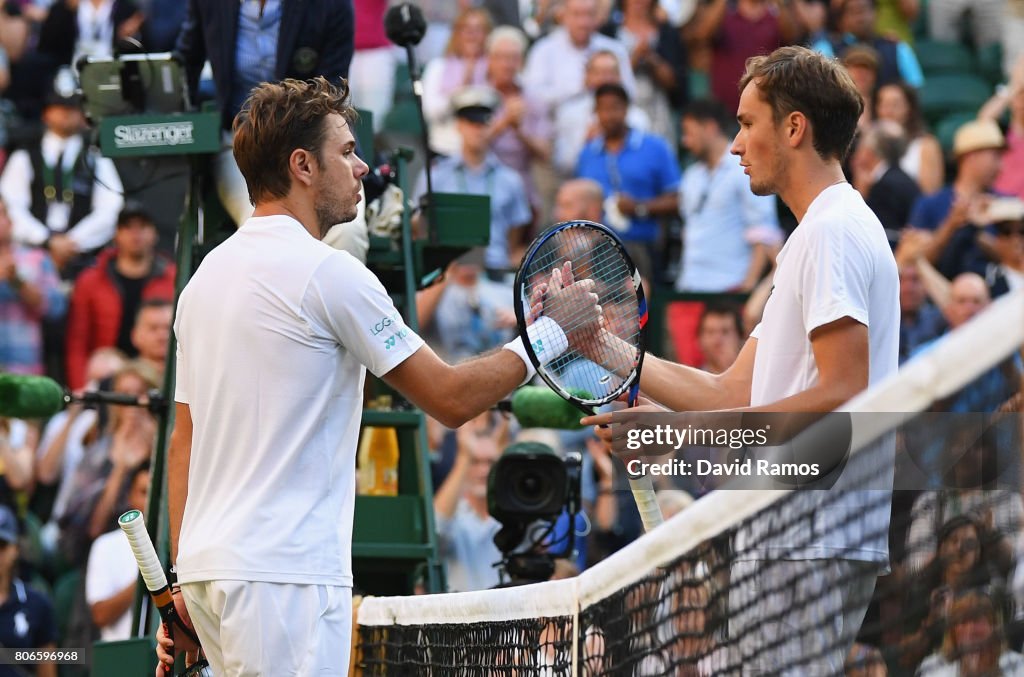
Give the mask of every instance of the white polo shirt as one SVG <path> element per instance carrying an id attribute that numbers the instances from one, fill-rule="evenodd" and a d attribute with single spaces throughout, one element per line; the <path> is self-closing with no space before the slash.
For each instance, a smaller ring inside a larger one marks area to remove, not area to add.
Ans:
<path id="1" fill-rule="evenodd" d="M 295 219 L 283 216 L 252 218 L 206 257 L 179 298 L 174 330 L 178 342 L 176 400 L 188 404 L 194 425 L 187 497 L 180 537 L 177 566 L 181 583 L 223 579 L 351 586 L 351 540 L 355 490 L 354 471 L 365 368 L 381 377 L 420 348 L 424 342 L 407 327 L 378 279 L 353 257 L 313 238 Z"/>
<path id="2" fill-rule="evenodd" d="M 750 335 L 758 340 L 753 366 L 751 406 L 765 405 L 792 396 L 817 384 L 819 376 L 809 335 L 816 329 L 847 316 L 868 327 L 870 388 L 897 371 L 900 316 L 898 270 L 881 224 L 856 190 L 846 182 L 828 187 L 817 196 L 780 252 L 773 286 L 761 322 Z M 748 532 L 738 535 L 738 550 L 752 549 L 739 558 L 780 557 L 791 559 L 838 557 L 883 563 L 887 561 L 893 447 L 891 438 L 884 438 L 876 450 L 856 455 L 830 491 L 798 490 L 794 501 L 785 505 L 778 516 L 772 508 L 759 513 Z M 861 491 L 864 478 L 871 478 L 871 490 Z M 805 517 L 794 523 L 793 514 L 799 513 Z"/>

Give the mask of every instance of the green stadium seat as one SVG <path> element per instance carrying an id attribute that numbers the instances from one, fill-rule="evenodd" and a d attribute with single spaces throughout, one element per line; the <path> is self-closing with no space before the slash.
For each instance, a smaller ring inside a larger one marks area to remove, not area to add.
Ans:
<path id="1" fill-rule="evenodd" d="M 700 70 L 691 70 L 689 74 L 688 83 L 689 95 L 691 100 L 711 98 L 710 74 L 706 71 Z"/>
<path id="2" fill-rule="evenodd" d="M 976 55 L 977 67 L 978 73 L 993 85 L 999 84 L 1005 80 L 1003 69 L 1003 51 L 1001 43 L 996 43 L 989 46 L 978 49 Z"/>
<path id="3" fill-rule="evenodd" d="M 404 60 L 399 60 L 395 72 L 395 84 L 393 98 L 393 104 L 397 104 L 403 101 L 413 99 L 411 76 L 407 62 Z"/>
<path id="4" fill-rule="evenodd" d="M 954 113 L 976 113 L 992 95 L 993 87 L 986 81 L 977 75 L 940 75 L 928 77 L 920 91 L 921 109 L 928 122 L 934 126 L 940 120 Z"/>
<path id="5" fill-rule="evenodd" d="M 975 113 L 969 112 L 955 112 L 941 119 L 935 127 L 935 134 L 943 150 L 944 154 L 948 157 L 952 157 L 952 149 L 954 136 L 959 127 L 972 120 L 976 117 Z"/>
<path id="6" fill-rule="evenodd" d="M 916 18 L 911 27 L 914 39 L 912 46 L 916 46 L 919 41 L 928 39 L 930 34 L 928 18 L 928 5 L 931 0 L 922 0 L 919 4 L 919 10 Z"/>
<path id="7" fill-rule="evenodd" d="M 83 573 L 80 569 L 73 569 L 60 577 L 53 586 L 53 597 L 54 611 L 56 618 L 60 637 L 64 639 L 67 635 L 78 589 L 82 581 Z"/>
<path id="8" fill-rule="evenodd" d="M 936 75 L 957 74 L 973 74 L 975 70 L 974 56 L 963 44 L 951 43 L 921 39 L 915 42 L 913 48 L 926 78 Z"/>
<path id="9" fill-rule="evenodd" d="M 421 134 L 422 127 L 415 101 L 411 99 L 397 102 L 388 113 L 382 127 L 383 131 L 399 132 L 401 133 L 417 135 Z"/>

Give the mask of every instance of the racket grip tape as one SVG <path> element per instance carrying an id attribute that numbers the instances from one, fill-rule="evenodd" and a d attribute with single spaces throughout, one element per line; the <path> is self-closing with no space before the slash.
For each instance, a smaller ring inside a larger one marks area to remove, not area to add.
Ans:
<path id="1" fill-rule="evenodd" d="M 665 521 L 663 516 L 650 478 L 644 476 L 637 478 L 630 478 L 629 482 L 644 528 L 645 532 L 650 532 Z"/>
<path id="2" fill-rule="evenodd" d="M 161 617 L 170 630 L 183 632 L 192 641 L 199 645 L 199 640 L 194 631 L 185 624 L 178 614 L 174 604 L 173 597 L 166 576 L 146 528 L 142 512 L 137 510 L 131 510 L 120 516 L 117 522 L 126 535 L 146 586 Z"/>

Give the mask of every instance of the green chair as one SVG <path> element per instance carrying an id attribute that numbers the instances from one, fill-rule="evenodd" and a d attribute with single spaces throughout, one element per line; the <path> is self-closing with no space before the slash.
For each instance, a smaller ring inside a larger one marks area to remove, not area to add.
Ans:
<path id="1" fill-rule="evenodd" d="M 422 127 L 412 87 L 411 77 L 408 66 L 404 61 L 400 61 L 396 67 L 394 96 L 392 106 L 386 115 L 381 127 L 381 131 L 420 136 Z"/>
<path id="2" fill-rule="evenodd" d="M 689 74 L 688 85 L 690 100 L 704 99 L 712 97 L 711 93 L 710 76 L 708 71 L 700 70 L 691 70 Z"/>
<path id="3" fill-rule="evenodd" d="M 929 39 L 930 33 L 930 29 L 928 19 L 928 5 L 931 0 L 922 0 L 919 4 L 919 9 L 916 20 L 912 24 L 911 28 L 914 40 L 912 45 L 916 48 L 917 42 Z"/>
<path id="4" fill-rule="evenodd" d="M 942 119 L 954 113 L 976 113 L 992 94 L 993 88 L 987 81 L 975 75 L 938 75 L 927 78 L 919 93 L 922 112 L 930 124 L 935 125 Z"/>
<path id="5" fill-rule="evenodd" d="M 978 74 L 985 78 L 991 85 L 996 85 L 1004 81 L 1003 62 L 1003 49 L 1001 43 L 996 43 L 977 50 L 976 57 Z"/>
<path id="6" fill-rule="evenodd" d="M 962 44 L 920 39 L 914 43 L 914 51 L 926 77 L 953 74 L 973 74 L 975 70 L 974 58 L 971 52 Z"/>
<path id="7" fill-rule="evenodd" d="M 56 618 L 60 637 L 65 638 L 68 632 L 72 614 L 75 604 L 77 592 L 84 573 L 78 569 L 73 569 L 60 577 L 53 586 L 53 597 L 54 611 Z"/>
<path id="8" fill-rule="evenodd" d="M 382 126 L 384 131 L 396 132 L 415 135 L 420 135 L 422 127 L 417 107 L 414 100 L 397 102 L 388 113 Z"/>

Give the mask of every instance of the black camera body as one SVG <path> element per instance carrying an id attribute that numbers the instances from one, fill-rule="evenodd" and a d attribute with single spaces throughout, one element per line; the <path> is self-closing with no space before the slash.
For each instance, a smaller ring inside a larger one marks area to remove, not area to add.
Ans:
<path id="1" fill-rule="evenodd" d="M 523 578 L 523 582 L 548 579 L 553 569 L 553 557 L 542 549 L 544 537 L 551 533 L 555 521 L 565 511 L 570 515 L 568 552 L 573 551 L 575 535 L 575 516 L 580 508 L 580 496 L 582 459 L 579 453 L 569 453 L 564 461 L 547 445 L 536 442 L 521 442 L 509 446 L 490 470 L 487 489 L 488 511 L 503 527 L 495 536 L 494 542 L 505 558 L 503 568 L 514 580 Z M 524 542 L 532 525 L 550 525 L 535 542 Z"/>

